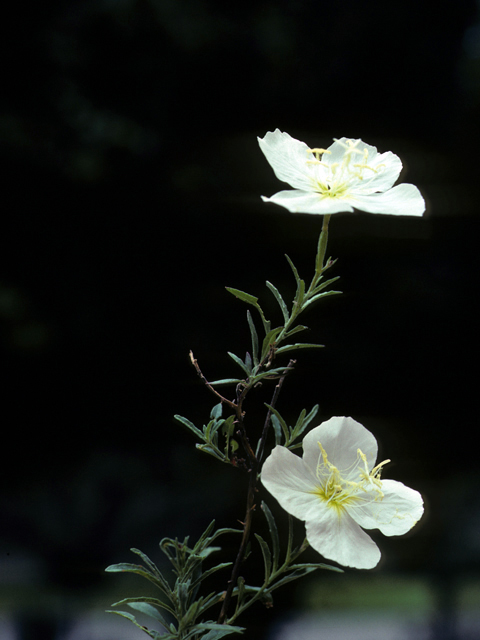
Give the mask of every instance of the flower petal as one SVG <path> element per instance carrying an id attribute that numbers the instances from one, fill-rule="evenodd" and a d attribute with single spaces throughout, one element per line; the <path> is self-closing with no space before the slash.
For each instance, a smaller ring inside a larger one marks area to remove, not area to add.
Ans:
<path id="1" fill-rule="evenodd" d="M 375 437 L 362 425 L 350 417 L 333 417 L 307 433 L 303 441 L 303 458 L 307 466 L 315 474 L 318 464 L 322 461 L 318 444 L 319 441 L 327 454 L 329 462 L 337 468 L 345 479 L 354 479 L 358 477 L 358 467 L 364 469 L 364 464 L 357 452 L 359 448 L 365 455 L 369 472 L 373 467 L 377 457 L 377 443 Z"/>
<path id="2" fill-rule="evenodd" d="M 315 515 L 321 506 L 321 500 L 313 492 L 318 484 L 315 477 L 306 466 L 302 459 L 294 454 L 286 448 L 281 446 L 276 446 L 263 464 L 261 475 L 261 482 L 287 512 L 300 519 L 305 520 L 308 514 Z"/>
<path id="3" fill-rule="evenodd" d="M 383 193 L 373 193 L 369 194 L 351 193 L 348 198 L 348 203 L 354 207 L 363 211 L 374 213 L 397 215 L 404 215 L 421 216 L 425 210 L 425 202 L 417 187 L 411 184 L 402 183 Z"/>
<path id="4" fill-rule="evenodd" d="M 362 527 L 368 529 L 378 528 L 383 534 L 388 536 L 404 534 L 412 528 L 422 516 L 424 510 L 422 497 L 420 493 L 406 486 L 400 482 L 392 480 L 383 480 L 381 484 L 381 490 L 384 495 L 383 499 L 366 503 L 360 507 L 353 507 L 348 510 L 352 518 Z"/>
<path id="5" fill-rule="evenodd" d="M 277 129 L 273 132 L 268 132 L 263 139 L 257 138 L 261 149 L 270 165 L 271 165 L 277 178 L 282 181 L 286 182 L 295 188 L 303 190 L 311 190 L 312 185 L 310 176 L 314 174 L 313 165 L 307 163 L 308 160 L 314 159 L 306 144 L 291 137 L 288 133 L 284 133 Z"/>
<path id="6" fill-rule="evenodd" d="M 322 197 L 319 193 L 313 191 L 293 190 L 286 190 L 279 192 L 270 198 L 262 196 L 263 202 L 272 202 L 286 208 L 291 212 L 296 213 L 316 214 L 321 215 L 350 211 L 349 212 L 353 211 L 353 207 L 347 202 L 343 200 L 326 197 Z"/>
<path id="7" fill-rule="evenodd" d="M 311 546 L 323 556 L 328 559 L 333 560 L 345 566 L 353 567 L 361 569 L 370 569 L 376 566 L 381 556 L 379 549 L 375 543 L 345 511 L 339 511 L 335 508 L 331 507 L 322 511 L 321 516 L 306 521 L 306 535 Z"/>

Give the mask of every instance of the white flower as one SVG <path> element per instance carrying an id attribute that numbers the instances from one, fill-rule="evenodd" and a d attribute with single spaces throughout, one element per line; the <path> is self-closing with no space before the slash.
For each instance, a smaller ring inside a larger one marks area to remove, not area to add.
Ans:
<path id="1" fill-rule="evenodd" d="M 423 500 L 418 492 L 397 481 L 380 479 L 380 473 L 387 460 L 375 466 L 377 454 L 377 443 L 373 435 L 361 424 L 349 417 L 333 417 L 308 433 L 303 440 L 303 458 L 299 457 L 283 446 L 276 446 L 264 463 L 261 474 L 262 483 L 288 513 L 306 522 L 306 537 L 311 546 L 323 556 L 345 566 L 367 569 L 373 568 L 378 563 L 381 554 L 376 544 L 362 529 L 378 528 L 386 536 L 406 534 L 423 515 Z"/>
<path id="2" fill-rule="evenodd" d="M 402 169 L 400 158 L 391 152 L 379 154 L 376 148 L 357 139 L 342 138 L 335 141 L 328 149 L 310 148 L 304 143 L 277 129 L 273 132 L 268 132 L 263 139 L 258 138 L 260 147 L 274 171 L 278 179 L 291 185 L 295 189 L 281 191 L 270 198 L 262 197 L 265 202 L 273 202 L 286 208 L 293 213 L 330 214 L 358 209 L 372 213 L 421 216 L 425 210 L 425 202 L 417 187 L 411 184 L 401 184 L 393 187 Z"/>

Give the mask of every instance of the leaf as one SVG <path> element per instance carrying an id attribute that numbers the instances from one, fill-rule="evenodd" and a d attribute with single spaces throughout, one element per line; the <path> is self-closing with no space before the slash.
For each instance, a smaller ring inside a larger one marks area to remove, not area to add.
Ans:
<path id="1" fill-rule="evenodd" d="M 285 437 L 285 440 L 288 441 L 289 439 L 289 429 L 285 421 L 277 410 L 272 406 L 265 403 L 265 405 L 273 414 L 272 419 L 274 415 L 278 420 L 279 421 Z"/>
<path id="2" fill-rule="evenodd" d="M 201 640 L 217 640 L 231 634 L 236 633 L 242 633 L 246 629 L 241 627 L 229 625 L 220 625 L 216 624 L 214 628 L 210 627 L 206 627 L 211 629 L 207 634 L 201 637 Z M 196 627 L 201 626 L 200 624 Z"/>
<path id="3" fill-rule="evenodd" d="M 247 320 L 249 327 L 251 335 L 252 343 L 252 351 L 254 366 L 257 367 L 259 363 L 258 356 L 258 335 L 252 318 L 249 309 L 247 312 Z"/>
<path id="4" fill-rule="evenodd" d="M 283 298 L 277 288 L 271 283 L 268 280 L 266 283 L 267 286 L 273 294 L 279 305 L 281 309 L 283 316 L 285 325 L 289 320 L 289 313 L 285 302 Z"/>
<path id="5" fill-rule="evenodd" d="M 301 413 L 299 417 L 295 426 L 291 432 L 291 436 L 290 440 L 293 441 L 303 433 L 308 425 L 313 419 L 316 415 L 320 406 L 317 403 L 312 409 L 309 414 L 305 418 L 305 408 Z"/>
<path id="6" fill-rule="evenodd" d="M 115 607 L 127 604 L 128 606 L 132 606 L 132 603 L 146 603 L 153 606 L 157 614 L 161 616 L 161 615 L 157 610 L 157 608 L 162 608 L 173 616 L 175 616 L 175 613 L 171 606 L 161 601 L 156 598 L 141 596 L 143 597 L 136 597 L 126 598 L 111 605 Z M 168 628 L 168 625 L 165 620 L 161 623 Z"/>
<path id="7" fill-rule="evenodd" d="M 280 547 L 278 531 L 275 520 L 267 504 L 263 500 L 261 503 L 261 508 L 264 513 L 267 520 L 268 525 L 272 542 L 273 558 L 273 571 L 275 572 L 278 566 L 278 562 L 280 557 Z"/>
<path id="8" fill-rule="evenodd" d="M 260 545 L 264 561 L 265 573 L 265 582 L 268 583 L 271 573 L 272 564 L 271 553 L 269 548 L 267 544 L 264 540 L 259 534 L 255 533 L 255 537 L 256 537 Z"/>
<path id="9" fill-rule="evenodd" d="M 292 565 L 288 568 L 294 570 L 308 568 L 317 568 L 334 571 L 340 573 L 344 573 L 344 570 L 340 568 L 335 566 L 322 563 L 301 563 L 299 564 Z"/>
<path id="10" fill-rule="evenodd" d="M 309 327 L 302 325 L 297 325 L 297 326 L 289 330 L 285 333 L 285 337 L 289 337 L 292 335 L 301 331 L 309 329 Z"/>
<path id="11" fill-rule="evenodd" d="M 323 290 L 331 284 L 336 281 L 341 277 L 337 276 L 316 286 L 313 292 L 314 295 L 318 293 Z"/>
<path id="12" fill-rule="evenodd" d="M 168 631 L 168 624 L 164 617 L 160 613 L 155 607 L 145 602 L 137 601 L 139 602 L 131 602 L 127 603 L 130 607 L 158 621 Z"/>
<path id="13" fill-rule="evenodd" d="M 234 288 L 226 287 L 226 290 L 232 294 L 236 297 L 246 302 L 255 306 L 259 305 L 258 304 L 258 298 L 250 294 L 244 292 L 240 290 Z"/>
<path id="14" fill-rule="evenodd" d="M 227 352 L 230 357 L 244 370 L 248 377 L 249 376 L 250 376 L 252 372 L 244 362 L 239 357 L 234 354 L 230 352 Z"/>
<path id="15" fill-rule="evenodd" d="M 265 333 L 268 333 L 270 330 L 270 321 L 266 320 L 263 311 L 258 303 L 258 298 L 234 288 L 226 287 L 226 290 L 233 294 L 236 297 L 250 304 L 254 305 L 259 312 L 261 316 L 264 327 Z"/>
<path id="16" fill-rule="evenodd" d="M 285 345 L 284 347 L 280 347 L 277 351 L 276 353 L 279 354 L 294 350 L 300 349 L 315 348 L 324 348 L 325 345 L 316 344 L 310 343 L 296 343 L 292 345 Z"/>
<path id="17" fill-rule="evenodd" d="M 227 379 L 222 379 L 214 381 L 208 383 L 212 386 L 215 385 L 217 386 L 231 384 L 237 384 L 241 382 L 242 382 L 242 380 L 237 378 L 225 378 Z"/>
<path id="18" fill-rule="evenodd" d="M 267 333 L 263 341 L 262 347 L 261 360 L 263 361 L 267 356 L 269 352 L 271 345 L 274 345 L 275 339 L 278 335 L 283 329 L 283 327 L 277 327 Z"/>
<path id="19" fill-rule="evenodd" d="M 282 427 L 280 422 L 278 418 L 274 414 L 271 416 L 271 420 L 274 431 L 275 437 L 275 444 L 277 445 L 281 445 L 282 441 Z"/>
<path id="20" fill-rule="evenodd" d="M 210 416 L 213 419 L 217 419 L 221 418 L 222 414 L 222 403 L 220 402 L 212 408 Z"/>
<path id="21" fill-rule="evenodd" d="M 115 614 L 125 618 L 129 620 L 137 627 L 152 638 L 154 640 L 165 640 L 171 638 L 172 640 L 178 636 L 169 635 L 165 635 L 156 631 L 148 629 L 144 626 L 139 624 L 136 619 L 133 615 L 126 612 L 112 610 L 108 610 L 105 612 Z"/>
<path id="22" fill-rule="evenodd" d="M 196 427 L 192 422 L 185 418 L 177 414 L 173 416 L 176 420 L 180 422 L 189 429 L 199 438 L 204 441 L 204 436 L 201 430 Z"/>
<path id="23" fill-rule="evenodd" d="M 291 312 L 296 316 L 295 309 L 301 309 L 303 304 L 305 291 L 305 281 L 300 278 L 297 270 L 295 266 L 289 256 L 285 254 L 285 256 L 291 268 L 296 281 L 297 287 L 296 294 L 294 300 L 294 308 Z"/>
<path id="24" fill-rule="evenodd" d="M 333 295 L 340 294 L 343 292 L 334 290 L 333 291 L 323 292 L 325 293 L 320 293 L 314 296 L 308 300 L 304 303 L 304 308 L 305 308 L 315 302 L 322 298 L 327 297 Z"/>

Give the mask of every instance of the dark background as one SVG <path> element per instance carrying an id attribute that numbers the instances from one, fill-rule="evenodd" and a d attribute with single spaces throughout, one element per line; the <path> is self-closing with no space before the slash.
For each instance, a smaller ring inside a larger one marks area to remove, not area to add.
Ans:
<path id="1" fill-rule="evenodd" d="M 273 281 L 288 300 L 294 296 L 293 278 L 283 255 L 288 252 L 305 280 L 311 277 L 321 218 L 289 213 L 259 199 L 281 189 L 255 140 L 278 127 L 312 146 L 328 146 L 334 137 L 357 137 L 400 156 L 405 167 L 401 180 L 417 184 L 427 201 L 427 213 L 420 219 L 352 213 L 332 216 L 329 247 L 344 295 L 328 299 L 308 313 L 309 340 L 327 345 L 321 352 L 299 354 L 296 373 L 286 383 L 278 407 L 293 422 L 302 408 L 320 404 L 319 422 L 333 415 L 352 415 L 378 436 L 382 457 L 394 460 L 384 473 L 422 491 L 427 513 L 414 534 L 401 539 L 377 538 L 385 555 L 380 570 L 393 575 L 421 576 L 432 589 L 431 638 L 458 638 L 455 585 L 467 578 L 477 580 L 480 563 L 480 512 L 476 406 L 477 388 L 478 167 L 480 98 L 480 26 L 475 2 L 388 2 L 260 1 L 229 5 L 213 0 L 99 0 L 90 2 L 17 3 L 15 15 L 4 21 L 2 140 L 3 225 L 0 235 L 0 317 L 2 424 L 2 464 L 0 468 L 0 607 L 3 624 L 14 626 L 22 639 L 62 639 L 82 611 L 145 592 L 140 580 L 131 584 L 102 571 L 111 562 L 134 561 L 127 549 L 138 546 L 159 560 L 157 542 L 164 536 L 198 535 L 215 516 L 219 526 L 233 526 L 243 515 L 244 476 L 196 452 L 193 439 L 171 417 L 178 412 L 200 425 L 206 422 L 213 402 L 188 362 L 190 348 L 210 379 L 239 375 L 226 351 L 243 356 L 249 341 L 245 305 L 224 291 L 226 284 L 259 296 L 269 315 L 278 313 L 264 282 Z M 264 638 L 270 621 L 290 607 L 303 605 L 287 587 L 273 612 L 258 607 L 251 619 L 250 638 Z M 268 387 L 252 403 L 252 412 L 272 396 Z"/>

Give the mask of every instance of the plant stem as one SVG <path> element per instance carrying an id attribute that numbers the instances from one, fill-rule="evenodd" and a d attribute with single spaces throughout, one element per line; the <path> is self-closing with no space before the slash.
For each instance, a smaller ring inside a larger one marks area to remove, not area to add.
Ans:
<path id="1" fill-rule="evenodd" d="M 228 610 L 234 589 L 237 583 L 241 566 L 243 562 L 250 535 L 253 517 L 253 513 L 255 509 L 255 494 L 257 490 L 258 472 L 262 458 L 271 417 L 271 410 L 269 409 L 264 425 L 258 448 L 257 456 L 254 454 L 246 437 L 241 408 L 241 403 L 237 407 L 237 417 L 241 427 L 242 443 L 251 462 L 249 482 L 248 487 L 245 518 L 243 524 L 243 533 L 240 545 L 228 584 L 218 621 L 219 624 L 224 624 L 226 619 Z M 290 360 L 289 364 L 285 369 L 275 388 L 270 407 L 274 408 L 279 396 L 284 380 L 288 373 L 293 367 L 295 360 Z"/>

